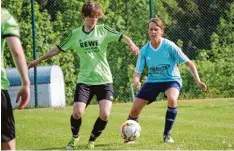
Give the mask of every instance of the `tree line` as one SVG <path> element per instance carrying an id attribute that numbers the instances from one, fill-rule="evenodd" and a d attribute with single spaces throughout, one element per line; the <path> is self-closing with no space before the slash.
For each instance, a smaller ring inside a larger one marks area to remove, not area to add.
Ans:
<path id="1" fill-rule="evenodd" d="M 183 85 L 182 92 L 180 96 L 181 99 L 204 98 L 227 97 L 234 97 L 234 4 L 233 0 L 217 0 L 219 1 L 207 0 L 202 1 L 198 0 L 172 0 L 168 1 L 164 0 L 153 1 L 153 14 L 158 16 L 164 20 L 166 27 L 164 36 L 173 41 L 184 51 L 186 55 L 196 63 L 200 76 L 208 85 L 208 93 L 202 93 L 194 84 L 192 77 L 184 65 L 179 66 L 183 80 Z M 83 24 L 81 13 L 81 9 L 84 3 L 82 0 L 35 0 L 36 35 L 37 36 L 36 43 L 37 55 L 38 57 L 47 52 L 53 45 L 58 44 L 71 30 L 80 26 Z M 136 44 L 140 47 L 144 45 L 148 40 L 147 31 L 149 15 L 149 2 L 144 0 L 97 0 L 102 6 L 105 17 L 99 21 L 131 37 Z M 111 43 L 108 48 L 108 60 L 113 74 L 115 93 L 115 102 L 126 102 L 131 100 L 131 91 L 130 86 L 135 65 L 137 58 L 133 56 L 125 44 L 121 43 Z M 6 7 L 19 23 L 22 42 L 28 62 L 33 61 L 31 13 L 31 6 L 30 1 L 20 0 L 2 0 L 2 7 Z M 61 67 L 64 73 L 66 97 L 67 103 L 72 103 L 77 77 L 79 70 L 79 59 L 73 51 L 66 53 L 62 53 L 40 64 L 44 66 L 55 64 Z M 5 54 L 7 67 L 13 67 L 12 59 L 8 50 Z M 147 77 L 147 70 L 143 73 Z"/>

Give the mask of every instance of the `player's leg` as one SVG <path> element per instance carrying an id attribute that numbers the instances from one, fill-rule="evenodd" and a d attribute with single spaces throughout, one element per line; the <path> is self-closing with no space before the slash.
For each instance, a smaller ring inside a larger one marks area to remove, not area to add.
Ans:
<path id="1" fill-rule="evenodd" d="M 157 89 L 157 83 L 144 83 L 144 84 L 138 93 L 134 101 L 129 115 L 128 120 L 133 120 L 138 122 L 138 119 L 141 112 L 146 104 L 149 104 L 156 100 L 157 95 L 161 92 Z"/>
<path id="2" fill-rule="evenodd" d="M 113 85 L 111 84 L 104 84 L 106 85 L 101 85 L 95 86 L 94 90 L 97 97 L 97 98 L 99 105 L 100 112 L 99 113 L 99 117 L 97 118 L 92 130 L 89 140 L 88 148 L 93 149 L 94 149 L 94 143 L 97 138 L 101 135 L 104 130 L 106 126 L 107 125 L 111 110 L 112 106 L 113 94 Z"/>
<path id="3" fill-rule="evenodd" d="M 138 122 L 138 118 L 140 114 L 144 107 L 149 101 L 139 98 L 136 97 L 134 101 L 131 109 L 127 120 L 133 120 L 137 122 Z M 125 140 L 124 143 L 127 144 L 135 144 L 135 141 Z"/>
<path id="4" fill-rule="evenodd" d="M 84 113 L 84 109 L 85 111 L 86 104 L 82 102 L 74 102 L 73 107 L 73 112 L 70 118 L 70 122 L 72 134 L 72 136 L 66 147 L 66 149 L 73 149 L 78 146 L 78 144 L 80 137 L 79 135 L 80 127 L 82 123 L 82 116 Z"/>
<path id="5" fill-rule="evenodd" d="M 70 120 L 72 133 L 74 138 L 78 138 L 79 136 L 80 127 L 82 123 L 82 117 L 84 113 L 86 105 L 84 102 L 74 102 L 73 107 L 73 114 L 71 116 Z"/>
<path id="6" fill-rule="evenodd" d="M 133 103 L 131 110 L 129 114 L 128 120 L 133 120 L 137 122 L 138 122 L 138 118 L 145 105 L 149 102 L 148 101 L 143 99 L 139 98 L 136 97 L 134 102 Z"/>
<path id="7" fill-rule="evenodd" d="M 110 100 L 106 100 L 104 99 L 100 101 L 99 102 L 100 113 L 98 118 L 97 118 L 90 136 L 89 141 L 89 142 L 93 142 L 94 141 L 101 135 L 105 128 L 108 122 L 109 117 L 112 105 L 112 102 Z"/>
<path id="8" fill-rule="evenodd" d="M 16 143 L 15 139 L 12 139 L 12 140 L 5 142 L 1 142 L 1 149 L 4 150 L 15 150 L 16 148 Z"/>
<path id="9" fill-rule="evenodd" d="M 90 102 L 94 94 L 92 93 L 91 88 L 92 86 L 84 84 L 77 84 L 74 98 L 73 111 L 73 112 L 70 118 L 71 129 L 72 133 L 72 137 L 70 141 L 69 142 L 66 147 L 67 149 L 71 149 L 75 148 L 78 144 L 79 139 L 80 137 L 79 135 L 80 127 L 82 123 L 82 117 L 85 111 L 85 109 Z"/>
<path id="10" fill-rule="evenodd" d="M 170 82 L 166 84 L 169 88 L 165 91 L 165 95 L 166 95 L 168 102 L 168 107 L 166 112 L 165 121 L 164 136 L 164 140 L 165 142 L 174 143 L 173 139 L 172 139 L 170 134 L 177 115 L 177 103 L 180 91 L 180 85 L 176 82 Z"/>
<path id="11" fill-rule="evenodd" d="M 8 94 L 7 90 L 1 90 L 1 149 L 4 150 L 16 150 L 15 135 L 15 129 L 13 111 L 9 94 Z"/>
<path id="12" fill-rule="evenodd" d="M 157 90 L 157 83 L 144 83 L 144 85 L 142 86 L 135 99 L 129 115 L 128 120 L 133 120 L 137 122 L 140 114 L 146 104 L 149 104 L 156 100 L 157 95 L 161 92 Z M 133 141 L 125 140 L 124 143 L 127 144 L 135 144 L 135 141 Z"/>

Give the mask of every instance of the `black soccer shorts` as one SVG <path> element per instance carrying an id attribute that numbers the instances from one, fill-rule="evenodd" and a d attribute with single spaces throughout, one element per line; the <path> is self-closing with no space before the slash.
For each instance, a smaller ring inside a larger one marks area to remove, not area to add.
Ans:
<path id="1" fill-rule="evenodd" d="M 113 87 L 112 83 L 105 84 L 101 85 L 92 85 L 80 83 L 79 82 L 76 86 L 75 94 L 74 98 L 74 102 L 82 102 L 88 105 L 92 99 L 95 94 L 96 96 L 98 101 L 105 99 L 108 100 L 112 101 L 113 100 L 113 96 L 114 90 L 113 92 Z"/>
<path id="2" fill-rule="evenodd" d="M 15 123 L 14 119 L 12 106 L 11 104 L 11 100 L 7 90 L 1 90 L 1 142 L 7 142 L 15 138 Z"/>

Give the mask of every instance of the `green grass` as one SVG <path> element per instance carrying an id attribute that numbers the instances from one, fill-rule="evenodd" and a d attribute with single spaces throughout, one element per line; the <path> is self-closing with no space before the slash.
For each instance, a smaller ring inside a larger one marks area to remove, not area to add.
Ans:
<path id="1" fill-rule="evenodd" d="M 157 102 L 145 107 L 140 117 L 140 124 L 142 128 L 142 132 L 140 137 L 135 145 L 125 145 L 119 134 L 119 128 L 122 122 L 126 120 L 132 103 L 120 104 L 114 104 L 112 110 L 110 119 L 105 131 L 103 133 L 97 140 L 95 149 L 100 150 L 234 150 L 234 99 L 198 100 L 188 100 L 180 101 L 179 104 L 178 115 L 172 133 L 175 144 L 167 144 L 162 142 L 162 135 L 164 127 L 164 118 L 167 105 L 166 101 Z M 71 137 L 70 122 L 70 116 L 72 112 L 72 107 L 68 107 L 64 108 L 49 108 L 27 109 L 22 111 L 16 110 L 14 111 L 16 123 L 17 150 L 64 150 L 67 143 Z M 86 145 L 88 141 L 91 130 L 96 119 L 98 117 L 99 109 L 97 105 L 90 105 L 86 110 L 84 115 L 80 133 L 81 137 L 80 142 L 80 146 L 78 149 L 82 150 L 86 149 Z"/>

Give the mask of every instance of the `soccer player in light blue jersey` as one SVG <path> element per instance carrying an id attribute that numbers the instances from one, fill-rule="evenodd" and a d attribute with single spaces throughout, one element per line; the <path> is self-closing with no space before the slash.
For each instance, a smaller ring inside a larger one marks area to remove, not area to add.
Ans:
<path id="1" fill-rule="evenodd" d="M 111 71 L 109 65 L 107 61 L 107 48 L 109 43 L 116 41 L 122 41 L 128 45 L 133 54 L 137 55 L 140 49 L 134 44 L 130 38 L 123 34 L 119 32 L 114 30 L 107 26 L 103 24 L 97 25 L 98 19 L 104 16 L 101 6 L 94 2 L 86 2 L 82 8 L 82 16 L 84 20 L 84 25 L 71 31 L 68 37 L 57 46 L 53 47 L 49 52 L 37 59 L 33 61 L 29 64 L 29 68 L 33 67 L 40 63 L 41 61 L 49 58 L 62 52 L 66 52 L 70 50 L 75 51 L 78 55 L 80 59 L 80 65 L 78 77 L 77 84 L 74 97 L 73 112 L 70 118 L 71 129 L 72 133 L 72 137 L 65 148 L 70 149 L 75 149 L 78 147 L 78 143 L 80 136 L 80 129 L 82 122 L 82 117 L 84 113 L 86 108 L 89 104 L 94 96 L 96 95 L 100 110 L 89 139 L 88 148 L 90 149 L 94 149 L 96 140 L 101 134 L 104 130 L 107 124 L 111 109 L 112 105 L 113 95 L 113 81 Z"/>
<path id="2" fill-rule="evenodd" d="M 196 83 L 198 87 L 205 91 L 207 90 L 207 86 L 200 80 L 196 67 L 192 61 L 186 56 L 176 44 L 169 40 L 162 37 L 164 30 L 164 24 L 160 18 L 152 18 L 148 24 L 148 32 L 150 39 L 141 49 L 140 54 L 139 54 L 133 79 L 135 88 L 140 90 L 136 97 L 130 112 L 128 119 L 138 121 L 138 118 L 142 110 L 146 104 L 149 104 L 156 100 L 157 97 L 160 92 L 164 93 L 168 101 L 168 107 L 166 113 L 165 121 L 165 125 L 163 137 L 164 142 L 175 143 L 171 136 L 170 133 L 177 115 L 177 103 L 181 87 L 182 87 L 182 81 L 178 67 L 178 64 L 182 64 L 185 63 L 193 76 Z M 143 86 L 141 88 L 140 78 L 145 66 L 148 68 L 148 76 Z M 125 142 L 131 144 L 135 142 Z"/>

